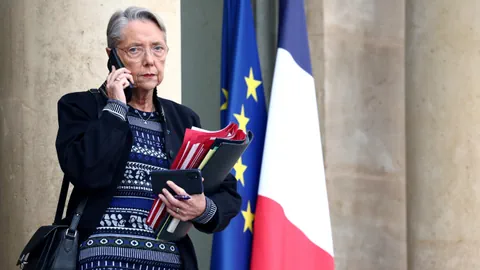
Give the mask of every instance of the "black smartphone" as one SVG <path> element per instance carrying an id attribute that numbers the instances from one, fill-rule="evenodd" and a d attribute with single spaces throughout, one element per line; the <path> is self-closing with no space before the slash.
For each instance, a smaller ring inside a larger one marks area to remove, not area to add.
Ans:
<path id="1" fill-rule="evenodd" d="M 182 170 L 156 170 L 151 172 L 152 189 L 155 194 L 162 194 L 162 189 L 165 188 L 173 195 L 177 194 L 165 183 L 170 180 L 185 190 L 189 194 L 193 195 L 203 193 L 203 187 L 201 171 L 198 169 L 186 169 Z"/>
<path id="2" fill-rule="evenodd" d="M 119 69 L 124 67 L 124 66 L 117 54 L 116 48 L 111 49 L 111 50 L 107 64 L 107 66 L 110 72 L 112 71 L 112 66 L 115 66 L 116 69 Z M 129 82 L 129 86 L 128 86 L 124 89 L 125 95 L 127 102 L 131 100 L 133 86 L 131 82 Z"/>

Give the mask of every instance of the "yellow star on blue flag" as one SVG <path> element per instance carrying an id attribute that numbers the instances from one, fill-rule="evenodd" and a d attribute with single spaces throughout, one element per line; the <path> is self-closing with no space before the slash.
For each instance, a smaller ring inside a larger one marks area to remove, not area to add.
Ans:
<path id="1" fill-rule="evenodd" d="M 221 127 L 225 127 L 231 122 L 238 124 L 239 128 L 253 132 L 254 138 L 250 145 L 232 169 L 232 173 L 237 179 L 237 189 L 242 197 L 242 205 L 240 213 L 232 220 L 227 228 L 221 232 L 214 234 L 211 261 L 211 270 L 250 270 L 250 264 L 252 237 L 254 232 L 255 210 L 264 143 L 267 115 L 264 91 L 256 41 L 251 1 L 224 0 L 222 43 L 221 89 L 219 89 L 220 101 Z"/>

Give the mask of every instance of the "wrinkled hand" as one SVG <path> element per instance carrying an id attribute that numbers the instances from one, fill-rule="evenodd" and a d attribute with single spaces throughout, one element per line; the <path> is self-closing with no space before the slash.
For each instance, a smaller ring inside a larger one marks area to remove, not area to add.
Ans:
<path id="1" fill-rule="evenodd" d="M 107 94 L 109 98 L 118 100 L 126 103 L 126 99 L 125 95 L 124 90 L 130 83 L 134 84 L 133 77 L 128 69 L 124 68 L 117 69 L 112 65 L 112 72 L 108 75 L 106 80 L 107 84 L 106 86 Z"/>
<path id="2" fill-rule="evenodd" d="M 165 187 L 162 191 L 163 194 L 159 194 L 159 197 L 162 201 L 166 205 L 168 213 L 175 218 L 179 219 L 182 221 L 188 221 L 193 219 L 203 214 L 206 208 L 206 200 L 204 194 L 200 194 L 192 195 L 187 194 L 184 189 L 178 186 L 171 181 L 167 181 L 167 183 L 172 190 L 178 195 L 186 195 L 191 197 L 190 199 L 183 201 L 176 199 Z"/>

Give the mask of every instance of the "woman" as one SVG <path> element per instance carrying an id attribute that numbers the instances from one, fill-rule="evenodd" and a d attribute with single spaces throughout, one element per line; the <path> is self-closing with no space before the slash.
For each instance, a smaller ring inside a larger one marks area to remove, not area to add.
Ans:
<path id="1" fill-rule="evenodd" d="M 188 236 L 176 242 L 164 242 L 156 240 L 152 228 L 144 223 L 154 199 L 158 196 L 166 205 L 170 214 L 183 221 L 191 220 L 198 230 L 207 233 L 222 231 L 240 210 L 241 199 L 236 190 L 236 180 L 230 173 L 217 193 L 191 195 L 189 200 L 181 201 L 165 190 L 160 195 L 152 193 L 150 171 L 168 169 L 182 143 L 185 129 L 200 125 L 199 116 L 190 109 L 168 100 L 156 97 L 156 87 L 163 81 L 165 60 L 168 52 L 165 26 L 161 20 L 149 11 L 142 8 L 132 7 L 113 14 L 107 27 L 108 55 L 115 49 L 125 68 L 113 68 L 98 91 L 103 94 L 93 94 L 88 91 L 66 94 L 58 102 L 59 128 L 56 144 L 59 163 L 66 177 L 74 186 L 67 210 L 67 223 L 78 204 L 88 198 L 79 226 L 81 241 L 78 269 L 198 269 L 194 248 Z M 178 195 L 187 195 L 184 190 L 174 184 L 168 183 Z M 125 90 L 130 84 L 133 85 L 131 98 L 125 96 Z"/>

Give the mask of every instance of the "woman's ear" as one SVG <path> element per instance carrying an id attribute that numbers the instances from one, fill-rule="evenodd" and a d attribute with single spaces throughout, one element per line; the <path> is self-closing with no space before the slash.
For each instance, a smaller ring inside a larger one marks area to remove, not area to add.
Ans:
<path id="1" fill-rule="evenodd" d="M 110 56 L 111 50 L 112 49 L 107 47 L 106 50 L 107 56 Z"/>

